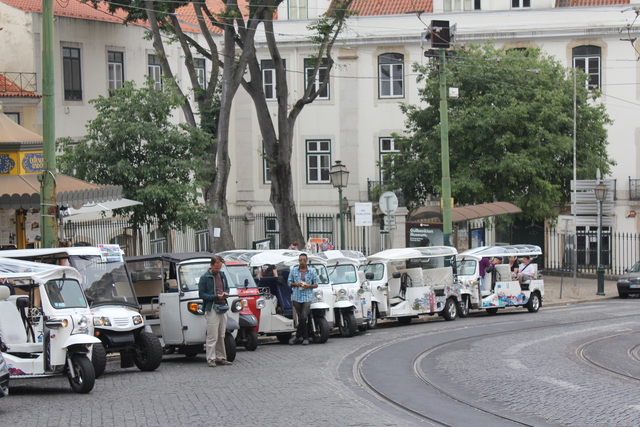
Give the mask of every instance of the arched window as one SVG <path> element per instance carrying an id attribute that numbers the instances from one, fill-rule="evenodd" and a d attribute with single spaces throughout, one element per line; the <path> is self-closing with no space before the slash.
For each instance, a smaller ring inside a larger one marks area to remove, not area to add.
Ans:
<path id="1" fill-rule="evenodd" d="M 400 97 L 404 97 L 404 55 L 397 53 L 386 53 L 378 56 L 379 76 L 379 98 Z"/>
<path id="2" fill-rule="evenodd" d="M 573 67 L 584 71 L 588 77 L 586 85 L 589 90 L 598 89 L 601 85 L 601 48 L 597 46 L 589 45 L 574 47 L 572 51 L 573 61 Z"/>

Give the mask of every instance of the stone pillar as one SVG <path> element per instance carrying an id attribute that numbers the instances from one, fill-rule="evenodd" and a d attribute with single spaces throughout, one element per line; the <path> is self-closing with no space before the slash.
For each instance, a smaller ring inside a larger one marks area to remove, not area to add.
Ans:
<path id="1" fill-rule="evenodd" d="M 245 205 L 246 210 L 244 216 L 244 222 L 245 236 L 244 249 L 252 249 L 252 245 L 255 240 L 255 215 L 252 211 L 253 205 L 248 202 Z"/>
<path id="2" fill-rule="evenodd" d="M 395 230 L 391 230 L 389 235 L 390 239 L 390 244 L 388 247 L 389 249 L 394 248 L 403 248 L 407 247 L 406 228 L 406 220 L 408 215 L 408 211 L 406 207 L 399 207 L 393 216 L 395 219 Z"/>

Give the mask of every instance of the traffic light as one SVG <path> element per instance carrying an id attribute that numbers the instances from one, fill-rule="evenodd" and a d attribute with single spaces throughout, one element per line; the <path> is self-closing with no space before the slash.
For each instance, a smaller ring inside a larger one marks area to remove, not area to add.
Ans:
<path id="1" fill-rule="evenodd" d="M 431 46 L 434 48 L 449 48 L 452 41 L 451 38 L 451 30 L 449 21 L 437 20 L 431 20 L 430 31 Z"/>

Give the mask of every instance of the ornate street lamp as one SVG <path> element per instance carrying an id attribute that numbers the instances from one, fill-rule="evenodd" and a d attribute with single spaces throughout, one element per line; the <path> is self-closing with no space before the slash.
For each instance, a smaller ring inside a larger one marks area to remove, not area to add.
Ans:
<path id="1" fill-rule="evenodd" d="M 597 247 L 597 284 L 598 286 L 597 295 L 604 295 L 604 268 L 601 262 L 602 236 L 602 203 L 606 198 L 608 190 L 607 186 L 603 183 L 599 182 L 594 189 L 595 196 L 598 202 L 598 224 Z"/>
<path id="2" fill-rule="evenodd" d="M 342 188 L 347 187 L 348 182 L 349 172 L 346 167 L 342 164 L 340 160 L 336 160 L 334 165 L 331 168 L 330 175 L 332 184 L 334 188 L 338 188 L 339 194 L 339 203 L 338 203 L 340 211 L 340 235 L 341 239 L 340 244 L 340 248 L 344 250 L 345 248 L 344 219 L 344 213 L 342 192 Z"/>

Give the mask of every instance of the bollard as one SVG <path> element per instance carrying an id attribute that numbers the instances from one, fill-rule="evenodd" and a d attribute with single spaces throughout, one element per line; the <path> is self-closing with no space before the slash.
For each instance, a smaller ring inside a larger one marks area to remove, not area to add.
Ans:
<path id="1" fill-rule="evenodd" d="M 597 269 L 597 295 L 605 296 L 604 289 L 604 271 L 605 271 L 604 267 L 600 266 Z"/>

